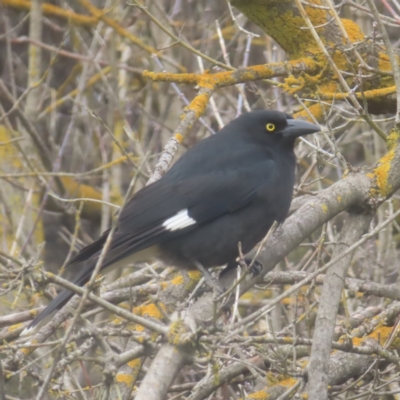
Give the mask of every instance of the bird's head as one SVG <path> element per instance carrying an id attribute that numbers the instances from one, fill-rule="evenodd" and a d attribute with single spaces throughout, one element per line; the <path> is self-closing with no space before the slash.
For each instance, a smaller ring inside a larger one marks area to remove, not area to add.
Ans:
<path id="1" fill-rule="evenodd" d="M 317 125 L 298 119 L 294 119 L 291 115 L 278 111 L 260 110 L 243 114 L 235 120 L 240 130 L 249 134 L 263 142 L 270 143 L 286 143 L 293 146 L 296 138 L 302 136 L 318 132 L 322 129 Z"/>

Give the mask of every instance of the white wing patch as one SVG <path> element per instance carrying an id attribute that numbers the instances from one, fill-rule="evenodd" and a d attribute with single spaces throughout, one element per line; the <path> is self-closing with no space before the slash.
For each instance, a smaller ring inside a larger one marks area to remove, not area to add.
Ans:
<path id="1" fill-rule="evenodd" d="M 168 219 L 162 224 L 167 230 L 172 231 L 173 231 L 185 228 L 196 223 L 196 221 L 188 215 L 188 210 L 187 209 L 183 210 L 182 210 L 172 217 Z"/>
<path id="2" fill-rule="evenodd" d="M 29 328 L 25 328 L 20 334 L 20 336 L 26 336 L 30 335 L 35 328 L 36 327 L 33 327 Z"/>

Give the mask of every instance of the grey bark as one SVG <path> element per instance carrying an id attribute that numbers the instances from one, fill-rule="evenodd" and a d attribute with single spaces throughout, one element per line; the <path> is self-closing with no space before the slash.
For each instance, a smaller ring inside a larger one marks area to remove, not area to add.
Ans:
<path id="1" fill-rule="evenodd" d="M 332 268 L 328 270 L 324 284 L 316 321 L 308 373 L 309 380 L 308 387 L 310 400 L 323 400 L 328 399 L 328 390 L 327 392 L 328 380 L 329 364 L 331 348 L 336 322 L 336 316 L 345 279 L 353 254 L 350 254 L 343 258 Z M 359 239 L 362 234 L 367 230 L 373 215 L 372 213 L 367 215 L 360 215 L 350 214 L 344 226 L 337 245 L 334 250 L 333 258 L 345 251 L 352 244 Z"/>

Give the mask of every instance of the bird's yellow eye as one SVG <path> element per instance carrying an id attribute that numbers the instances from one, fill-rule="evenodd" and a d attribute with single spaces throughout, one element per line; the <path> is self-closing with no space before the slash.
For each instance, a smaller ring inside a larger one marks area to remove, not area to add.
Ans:
<path id="1" fill-rule="evenodd" d="M 266 126 L 267 131 L 272 132 L 274 131 L 276 127 L 275 126 L 274 124 L 270 123 L 269 122 Z"/>

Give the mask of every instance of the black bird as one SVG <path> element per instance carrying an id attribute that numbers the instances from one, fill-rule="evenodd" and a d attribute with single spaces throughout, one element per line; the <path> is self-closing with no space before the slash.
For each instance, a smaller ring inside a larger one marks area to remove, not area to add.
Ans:
<path id="1" fill-rule="evenodd" d="M 228 124 L 216 134 L 198 143 L 184 154 L 160 180 L 140 190 L 129 200 L 121 211 L 111 243 L 101 268 L 122 266 L 128 263 L 157 258 L 177 267 L 188 268 L 195 266 L 204 272 L 207 268 L 227 264 L 228 268 L 236 265 L 239 241 L 244 254 L 251 250 L 266 234 L 274 222 L 282 223 L 286 217 L 291 203 L 295 174 L 296 161 L 294 151 L 295 140 L 300 136 L 317 132 L 321 129 L 316 125 L 300 120 L 293 119 L 290 115 L 275 111 L 254 111 L 242 115 Z M 69 261 L 68 265 L 79 265 L 81 272 L 73 282 L 81 287 L 89 281 L 108 234 L 108 230 L 96 241 L 83 249 Z M 26 334 L 48 315 L 64 306 L 74 294 L 64 289 L 31 323 L 22 334 Z"/>

